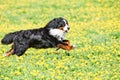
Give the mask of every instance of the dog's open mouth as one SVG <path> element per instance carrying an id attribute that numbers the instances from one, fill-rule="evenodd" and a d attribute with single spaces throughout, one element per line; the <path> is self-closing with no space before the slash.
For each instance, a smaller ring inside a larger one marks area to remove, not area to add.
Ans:
<path id="1" fill-rule="evenodd" d="M 69 27 L 65 30 L 65 31 L 67 34 L 70 28 Z"/>
<path id="2" fill-rule="evenodd" d="M 68 30 L 65 30 L 65 33 L 68 33 Z"/>
<path id="3" fill-rule="evenodd" d="M 69 30 L 66 30 L 63 32 L 68 33 Z"/>

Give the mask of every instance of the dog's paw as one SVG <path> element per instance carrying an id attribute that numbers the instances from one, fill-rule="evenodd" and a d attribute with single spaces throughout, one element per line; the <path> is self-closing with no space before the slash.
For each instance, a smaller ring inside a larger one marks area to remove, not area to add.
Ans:
<path id="1" fill-rule="evenodd" d="M 3 57 L 7 57 L 13 54 L 11 53 L 5 53 L 4 52 Z"/>
<path id="2" fill-rule="evenodd" d="M 6 57 L 8 55 L 5 53 L 1 56 Z"/>
<path id="3" fill-rule="evenodd" d="M 72 49 L 73 49 L 77 46 L 74 45 L 72 45 Z"/>
<path id="4" fill-rule="evenodd" d="M 71 45 L 75 48 L 77 46 L 73 45 Z"/>

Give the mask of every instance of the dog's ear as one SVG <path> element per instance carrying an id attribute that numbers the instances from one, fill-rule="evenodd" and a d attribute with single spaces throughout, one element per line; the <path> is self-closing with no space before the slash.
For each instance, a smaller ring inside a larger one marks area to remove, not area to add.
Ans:
<path id="1" fill-rule="evenodd" d="M 45 27 L 45 28 L 49 29 L 53 28 L 57 28 L 58 26 L 58 20 L 59 19 L 55 18 L 49 22 L 48 23 Z"/>
<path id="2" fill-rule="evenodd" d="M 66 25 L 62 22 L 59 22 L 58 27 L 62 27 Z"/>

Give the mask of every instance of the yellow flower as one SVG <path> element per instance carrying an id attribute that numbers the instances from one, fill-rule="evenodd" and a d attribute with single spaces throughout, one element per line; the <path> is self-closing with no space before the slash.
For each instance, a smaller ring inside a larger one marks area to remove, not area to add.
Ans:
<path id="1" fill-rule="evenodd" d="M 23 57 L 21 56 L 16 58 L 18 58 L 18 60 L 23 60 Z"/>
<path id="2" fill-rule="evenodd" d="M 49 67 L 48 64 L 45 64 L 45 67 L 48 68 Z"/>
<path id="3" fill-rule="evenodd" d="M 96 77 L 92 80 L 103 80 L 100 78 Z"/>
<path id="4" fill-rule="evenodd" d="M 60 62 L 57 63 L 57 68 L 62 68 L 63 66 L 64 65 Z"/>
<path id="5" fill-rule="evenodd" d="M 22 73 L 19 71 L 15 71 L 16 76 L 17 75 L 20 75 Z"/>
<path id="6" fill-rule="evenodd" d="M 4 80 L 11 80 L 7 77 L 4 77 Z"/>
<path id="7" fill-rule="evenodd" d="M 38 70 L 34 70 L 30 72 L 31 75 L 36 76 L 40 73 L 39 72 Z"/>

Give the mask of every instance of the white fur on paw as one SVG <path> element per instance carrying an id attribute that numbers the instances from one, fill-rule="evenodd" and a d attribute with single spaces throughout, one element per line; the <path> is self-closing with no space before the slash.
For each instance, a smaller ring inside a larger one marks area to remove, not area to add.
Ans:
<path id="1" fill-rule="evenodd" d="M 3 57 L 6 57 L 8 55 L 5 53 L 4 52 Z"/>
<path id="2" fill-rule="evenodd" d="M 77 47 L 74 45 L 73 45 L 72 44 L 73 48 Z"/>

